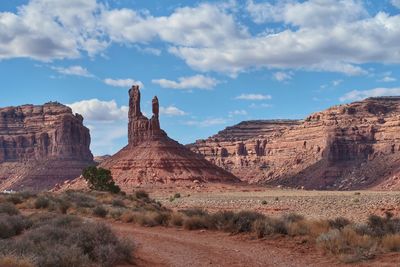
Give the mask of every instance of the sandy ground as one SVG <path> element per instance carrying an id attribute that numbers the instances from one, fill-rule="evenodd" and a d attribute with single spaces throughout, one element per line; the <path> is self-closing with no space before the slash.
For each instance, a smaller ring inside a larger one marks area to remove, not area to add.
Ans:
<path id="1" fill-rule="evenodd" d="M 152 197 L 159 201 L 164 205 L 175 210 L 197 207 L 206 209 L 212 212 L 220 210 L 254 210 L 269 215 L 278 215 L 293 212 L 304 215 L 309 218 L 319 218 L 323 219 L 341 216 L 357 221 L 364 220 L 371 214 L 383 215 L 387 211 L 393 212 L 396 216 L 400 216 L 400 191 L 395 192 L 387 191 L 311 191 L 287 189 L 274 189 L 261 187 L 247 186 L 232 186 L 220 185 L 216 187 L 207 187 L 193 190 L 186 187 L 146 188 Z M 181 197 L 172 201 L 169 198 L 176 193 L 180 193 Z"/>
<path id="2" fill-rule="evenodd" d="M 135 252 L 137 266 L 155 267 L 162 266 L 189 266 L 193 267 L 202 266 L 227 266 L 231 267 L 248 266 L 272 266 L 276 267 L 319 266 L 323 267 L 334 266 L 400 266 L 400 253 L 387 254 L 368 262 L 353 264 L 343 264 L 331 256 L 324 255 L 311 244 L 303 243 L 301 239 L 278 238 L 270 240 L 261 240 L 253 239 L 248 235 L 231 235 L 224 233 L 212 231 L 188 231 L 171 228 L 158 227 L 150 228 L 141 227 L 130 224 L 112 223 L 112 227 L 121 235 L 134 238 L 137 246 Z"/>

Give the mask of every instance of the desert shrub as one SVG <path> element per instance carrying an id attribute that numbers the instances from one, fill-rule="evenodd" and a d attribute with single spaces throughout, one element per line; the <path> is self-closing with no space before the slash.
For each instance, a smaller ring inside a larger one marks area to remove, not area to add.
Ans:
<path id="1" fill-rule="evenodd" d="M 275 234 L 288 234 L 288 231 L 287 226 L 283 220 L 282 219 L 266 217 L 265 216 L 263 217 L 259 217 L 253 221 L 252 230 L 255 233 L 258 238 L 261 238 Z"/>
<path id="2" fill-rule="evenodd" d="M 37 209 L 45 209 L 49 207 L 50 205 L 50 199 L 48 197 L 44 196 L 39 196 L 35 201 L 34 203 L 34 207 Z"/>
<path id="3" fill-rule="evenodd" d="M 204 229 L 208 229 L 209 227 L 209 223 L 206 216 L 199 216 L 195 215 L 195 216 L 188 217 L 184 220 L 183 225 L 184 229 L 191 230 Z"/>
<path id="4" fill-rule="evenodd" d="M 1 256 L 0 254 L 0 266 L 5 267 L 33 267 L 35 266 L 32 259 L 26 258 L 21 258 L 11 254 L 9 255 L 5 255 Z"/>
<path id="5" fill-rule="evenodd" d="M 53 214 L 53 219 L 39 220 L 35 220 L 40 224 L 33 227 L 17 239 L 9 239 L 4 241 L 0 241 L 0 251 L 5 255 L 14 255 L 18 258 L 31 257 L 35 259 L 34 265 L 47 267 L 54 266 L 113 266 L 118 262 L 130 262 L 134 245 L 128 240 L 119 239 L 111 230 L 107 225 L 97 223 L 85 222 L 78 218 L 73 216 L 61 216 L 54 218 Z"/>
<path id="6" fill-rule="evenodd" d="M 6 199 L 7 201 L 12 203 L 15 204 L 20 204 L 24 201 L 22 199 L 19 195 L 13 194 L 9 195 Z"/>
<path id="7" fill-rule="evenodd" d="M 228 229 L 233 233 L 251 232 L 252 230 L 252 226 L 253 224 L 256 220 L 265 218 L 265 216 L 259 213 L 251 211 L 241 211 L 239 212 L 234 214 L 234 216 L 232 219 Z"/>
<path id="8" fill-rule="evenodd" d="M 219 211 L 213 214 L 212 214 L 210 219 L 211 223 L 213 229 L 225 231 L 229 231 L 230 226 L 232 223 L 235 213 L 231 211 Z"/>
<path id="9" fill-rule="evenodd" d="M 266 200 L 262 200 L 261 203 L 263 205 L 267 205 L 268 203 Z"/>
<path id="10" fill-rule="evenodd" d="M 287 224 L 287 233 L 291 236 L 302 236 L 307 235 L 310 233 L 310 229 L 312 226 L 313 225 L 312 222 L 308 221 L 303 219 L 304 220 L 301 220 L 290 223 Z"/>
<path id="11" fill-rule="evenodd" d="M 89 188 L 100 191 L 107 191 L 113 193 L 118 193 L 122 190 L 115 183 L 112 178 L 111 171 L 103 168 L 98 168 L 94 166 L 90 166 L 83 170 L 83 174 L 84 179 L 88 182 Z"/>
<path id="12" fill-rule="evenodd" d="M 0 215 L 0 238 L 5 239 L 5 238 L 9 238 L 13 236 L 18 235 L 25 229 L 31 226 L 31 221 L 30 221 L 26 218 L 24 216 L 18 215 L 11 215 L 4 214 Z"/>
<path id="13" fill-rule="evenodd" d="M 118 207 L 126 207 L 124 201 L 121 199 L 114 199 L 111 204 L 113 205 L 111 206 Z"/>
<path id="14" fill-rule="evenodd" d="M 62 196 L 63 200 L 75 204 L 75 206 L 85 208 L 92 208 L 96 206 L 97 205 L 97 201 L 93 197 L 88 195 L 81 192 L 73 191 L 68 191 Z"/>
<path id="15" fill-rule="evenodd" d="M 122 213 L 122 215 L 120 217 L 121 221 L 125 223 L 130 223 L 134 221 L 135 220 L 135 216 L 133 212 L 129 211 Z"/>
<path id="16" fill-rule="evenodd" d="M 138 199 L 149 199 L 149 195 L 146 191 L 142 190 L 139 190 L 134 192 L 134 196 Z"/>
<path id="17" fill-rule="evenodd" d="M 207 211 L 206 211 L 202 209 L 196 208 L 192 208 L 190 209 L 180 210 L 180 212 L 189 217 L 197 216 L 202 217 L 202 216 L 206 216 L 208 215 Z"/>
<path id="18" fill-rule="evenodd" d="M 385 236 L 384 236 L 382 240 L 382 246 L 385 251 L 398 252 L 400 251 L 400 235 L 398 234 L 390 234 Z"/>
<path id="19" fill-rule="evenodd" d="M 111 218 L 115 219 L 116 220 L 120 220 L 122 215 L 123 215 L 123 211 L 122 213 L 121 209 L 112 209 L 109 214 L 110 214 Z"/>
<path id="20" fill-rule="evenodd" d="M 343 229 L 343 228 L 351 223 L 349 220 L 343 217 L 337 217 L 337 218 L 330 220 L 328 220 L 329 224 L 330 227 L 332 228 L 339 229 L 337 230 Z"/>
<path id="21" fill-rule="evenodd" d="M 175 199 L 177 199 L 181 197 L 181 194 L 179 193 L 175 193 L 174 196 Z"/>
<path id="22" fill-rule="evenodd" d="M 154 211 L 151 211 L 147 212 L 142 212 L 136 213 L 134 214 L 134 218 L 133 220 L 142 226 L 151 227 L 162 225 L 167 226 L 169 222 L 169 214 L 165 212 Z"/>
<path id="23" fill-rule="evenodd" d="M 393 234 L 400 233 L 400 219 L 398 218 L 393 218 L 391 214 L 386 214 L 386 217 L 382 217 L 375 215 L 369 215 L 367 224 L 370 229 L 372 235 L 376 237 L 382 237 L 388 234 Z"/>
<path id="24" fill-rule="evenodd" d="M 108 210 L 102 206 L 96 206 L 93 210 L 93 214 L 96 216 L 103 218 L 107 216 L 108 212 Z"/>
<path id="25" fill-rule="evenodd" d="M 183 226 L 183 224 L 184 220 L 182 215 L 181 213 L 173 212 L 170 217 L 170 218 L 169 222 L 171 226 Z"/>
<path id="26" fill-rule="evenodd" d="M 302 220 L 304 220 L 304 216 L 294 213 L 287 213 L 289 214 L 284 214 L 282 217 L 282 218 L 285 222 L 286 223 L 293 223 L 298 222 Z"/>
<path id="27" fill-rule="evenodd" d="M 361 236 L 352 228 L 347 226 L 341 230 L 334 229 L 326 233 L 321 234 L 316 241 L 318 246 L 324 250 L 333 254 L 339 255 L 341 260 L 348 263 L 362 260 L 371 258 L 376 252 L 377 245 L 375 240 L 371 236 L 365 235 Z"/>
<path id="28" fill-rule="evenodd" d="M 18 215 L 20 213 L 18 209 L 16 208 L 14 204 L 7 202 L 3 203 L 0 203 L 0 214 L 5 213 L 3 214 L 14 215 Z"/>
<path id="29" fill-rule="evenodd" d="M 68 210 L 71 206 L 71 203 L 67 201 L 63 200 L 60 200 L 57 204 L 58 209 L 61 214 L 66 214 Z"/>

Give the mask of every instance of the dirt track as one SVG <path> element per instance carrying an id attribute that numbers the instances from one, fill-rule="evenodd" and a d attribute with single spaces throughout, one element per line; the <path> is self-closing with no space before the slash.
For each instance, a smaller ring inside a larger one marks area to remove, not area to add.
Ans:
<path id="1" fill-rule="evenodd" d="M 252 240 L 248 235 L 238 236 L 234 236 L 224 233 L 209 231 L 189 231 L 172 228 L 154 227 L 156 228 L 145 228 L 124 224 L 116 223 L 112 225 L 117 231 L 126 236 L 132 236 L 138 245 L 135 255 L 138 266 L 252 266 L 339 266 L 334 259 L 324 257 L 309 246 L 304 246 L 300 248 L 293 242 L 288 243 L 283 240 L 276 240 L 272 241 L 264 240 Z"/>

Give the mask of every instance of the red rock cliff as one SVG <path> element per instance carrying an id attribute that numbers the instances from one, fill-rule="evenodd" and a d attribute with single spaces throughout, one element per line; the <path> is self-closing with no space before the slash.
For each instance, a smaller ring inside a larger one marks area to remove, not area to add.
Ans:
<path id="1" fill-rule="evenodd" d="M 229 131 L 237 133 L 239 127 L 248 134 L 241 134 L 242 138 L 227 139 L 227 131 L 206 140 L 200 140 L 188 146 L 194 151 L 205 155 L 208 160 L 223 168 L 232 172 L 244 181 L 275 185 L 283 185 L 316 189 L 358 189 L 376 187 L 388 189 L 400 187 L 400 97 L 384 97 L 380 98 L 370 98 L 363 101 L 333 107 L 324 111 L 313 114 L 304 120 L 285 125 L 272 122 L 267 123 L 272 130 L 260 134 L 256 132 L 249 134 L 249 130 L 243 129 L 243 122 Z M 254 125 L 251 121 L 246 124 Z"/>
<path id="2" fill-rule="evenodd" d="M 0 108 L 0 189 L 44 189 L 51 188 L 55 184 L 80 175 L 82 169 L 93 161 L 93 157 L 89 149 L 90 143 L 89 130 L 83 126 L 83 117 L 78 114 L 73 114 L 70 108 L 58 103 L 48 103 L 42 106 L 28 105 L 13 107 Z"/>

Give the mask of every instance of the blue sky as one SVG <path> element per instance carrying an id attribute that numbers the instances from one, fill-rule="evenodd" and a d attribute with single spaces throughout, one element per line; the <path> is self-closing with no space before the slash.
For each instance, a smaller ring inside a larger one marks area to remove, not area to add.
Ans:
<path id="1" fill-rule="evenodd" d="M 330 106 L 358 100 L 371 96 L 388 95 L 400 95 L 400 0 L 364 1 L 353 0 L 213 1 L 192 1 L 72 0 L 68 1 L 44 0 L 0 1 L 0 47 L 1 107 L 28 103 L 37 104 L 54 101 L 70 105 L 74 111 L 83 114 L 92 136 L 92 150 L 95 155 L 114 153 L 127 143 L 127 116 L 128 90 L 134 82 L 142 85 L 142 108 L 145 113 L 150 114 L 150 100 L 156 94 L 161 106 L 161 125 L 171 137 L 185 144 L 209 136 L 226 127 L 244 120 L 256 119 L 301 118 Z"/>

